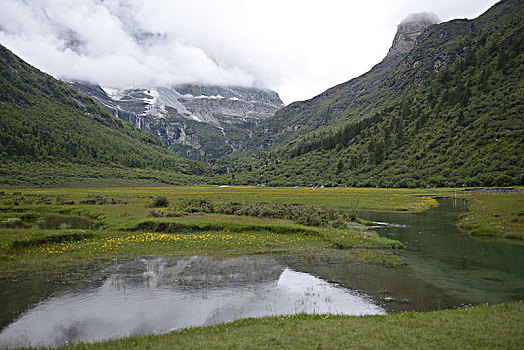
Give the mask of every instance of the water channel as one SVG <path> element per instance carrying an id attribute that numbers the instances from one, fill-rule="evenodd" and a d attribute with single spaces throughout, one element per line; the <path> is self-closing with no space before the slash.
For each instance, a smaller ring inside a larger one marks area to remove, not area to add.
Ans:
<path id="1" fill-rule="evenodd" d="M 83 267 L 82 278 L 68 284 L 67 275 L 38 274 L 15 281 L 0 281 L 0 348 L 24 346 L 54 346 L 82 341 L 89 342 L 124 336 L 161 333 L 180 328 L 221 323 L 241 318 L 300 313 L 327 313 L 349 315 L 380 314 L 412 310 L 431 310 L 457 307 L 463 304 L 494 303 L 524 299 L 523 246 L 494 240 L 476 240 L 462 233 L 455 228 L 457 216 L 464 208 L 464 203 L 444 199 L 439 207 L 419 214 L 395 213 L 360 213 L 365 218 L 383 223 L 375 229 L 381 234 L 404 242 L 407 248 L 400 252 L 405 264 L 394 268 L 365 264 L 350 264 L 330 258 L 310 260 L 292 256 L 250 256 L 223 258 L 198 256 L 188 257 L 154 257 L 130 259 L 117 259 L 104 263 L 102 267 Z"/>
<path id="2" fill-rule="evenodd" d="M 361 217 L 388 224 L 375 228 L 379 234 L 404 242 L 406 248 L 401 254 L 407 265 L 404 269 L 411 276 L 431 283 L 446 291 L 447 294 L 462 300 L 466 303 L 496 303 L 524 299 L 524 246 L 519 242 L 512 242 L 500 239 L 473 237 L 465 234 L 456 227 L 458 215 L 465 211 L 465 202 L 461 200 L 440 200 L 440 206 L 423 213 L 406 214 L 388 213 L 361 213 Z"/>

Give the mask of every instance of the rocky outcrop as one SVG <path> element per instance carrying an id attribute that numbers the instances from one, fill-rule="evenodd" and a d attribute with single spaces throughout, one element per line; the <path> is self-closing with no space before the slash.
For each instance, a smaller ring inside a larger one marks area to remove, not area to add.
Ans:
<path id="1" fill-rule="evenodd" d="M 191 84 L 186 84 L 173 87 L 174 90 L 181 95 L 178 99 L 194 119 L 199 119 L 203 121 L 214 123 L 225 123 L 236 124 L 246 122 L 257 122 L 267 119 L 284 105 L 276 92 L 268 90 L 263 90 L 252 88 L 244 88 L 240 87 L 232 88 Z"/>
<path id="2" fill-rule="evenodd" d="M 392 44 L 386 57 L 390 57 L 398 55 L 404 55 L 410 52 L 415 45 L 415 40 L 428 26 L 440 23 L 440 21 L 436 15 L 429 13 L 415 13 L 417 14 L 412 14 L 403 20 L 397 27 L 397 31 Z"/>
<path id="3" fill-rule="evenodd" d="M 253 88 L 212 86 L 193 84 L 178 85 L 171 87 L 161 87 L 120 90 L 83 82 L 74 81 L 67 84 L 93 98 L 115 116 L 129 122 L 141 130 L 159 136 L 170 149 L 189 158 L 198 159 L 216 158 L 229 153 L 241 146 L 244 141 L 249 138 L 250 128 L 275 114 L 284 105 L 275 91 Z"/>

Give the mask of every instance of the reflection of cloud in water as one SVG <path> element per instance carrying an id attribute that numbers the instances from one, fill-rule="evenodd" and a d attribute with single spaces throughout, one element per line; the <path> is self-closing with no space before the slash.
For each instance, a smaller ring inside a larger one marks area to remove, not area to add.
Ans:
<path id="1" fill-rule="evenodd" d="M 56 346 L 67 342 L 94 341 L 117 337 L 160 333 L 189 326 L 200 326 L 231 321 L 240 318 L 301 313 L 326 313 L 350 315 L 383 314 L 384 310 L 350 290 L 336 286 L 314 276 L 283 268 L 274 259 L 266 257 L 242 257 L 227 259 L 203 257 L 173 259 L 160 258 L 141 260 L 130 261 L 114 266 L 105 282 L 99 287 L 73 292 L 42 302 L 3 330 L 0 334 L 0 347 L 35 346 Z"/>
<path id="2" fill-rule="evenodd" d="M 385 222 L 373 221 L 376 225 L 377 226 L 368 226 L 368 228 L 373 228 L 390 227 L 404 228 L 410 226 L 403 224 L 397 224 Z"/>

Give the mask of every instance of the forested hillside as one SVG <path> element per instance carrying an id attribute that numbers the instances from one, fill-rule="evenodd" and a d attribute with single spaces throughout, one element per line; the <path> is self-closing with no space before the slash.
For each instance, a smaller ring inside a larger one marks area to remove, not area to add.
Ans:
<path id="1" fill-rule="evenodd" d="M 258 126 L 249 143 L 226 158 L 200 163 L 181 158 L 166 149 L 158 138 L 141 132 L 97 106 L 93 100 L 23 62 L 4 47 L 0 48 L 0 184 L 56 185 L 71 177 L 142 179 L 165 183 L 195 183 L 240 184 L 411 187 L 440 186 L 497 186 L 524 184 L 524 82 L 523 77 L 524 27 L 524 4 L 518 0 L 502 0 L 476 20 L 456 20 L 439 24 L 429 22 L 400 25 L 395 41 L 386 58 L 368 73 L 332 88 L 311 100 L 292 104 L 284 108 Z"/>
<path id="2" fill-rule="evenodd" d="M 233 182 L 258 182 L 276 185 L 333 185 L 399 187 L 428 186 L 504 186 L 524 183 L 524 89 L 523 72 L 524 32 L 524 5 L 519 0 L 501 1 L 482 16 L 474 20 L 456 20 L 429 27 L 417 39 L 415 46 L 399 63 L 393 75 L 382 78 L 383 86 L 363 97 L 367 103 L 358 103 L 348 90 L 344 101 L 344 84 L 338 87 L 335 100 L 331 90 L 313 100 L 292 105 L 277 113 L 277 117 L 286 114 L 291 124 L 298 116 L 311 114 L 310 118 L 322 119 L 318 107 L 321 99 L 324 111 L 336 110 L 337 105 L 347 105 L 346 109 L 338 110 L 331 118 L 339 125 L 320 128 L 279 147 L 267 146 L 266 151 L 247 161 L 235 164 L 238 173 Z M 264 144 L 271 145 L 278 135 L 272 135 Z"/>
<path id="3" fill-rule="evenodd" d="M 28 168 L 40 167 L 36 164 L 61 164 L 65 167 L 80 165 L 94 167 L 100 166 L 145 169 L 167 170 L 182 174 L 203 174 L 208 170 L 207 166 L 181 158 L 164 148 L 158 138 L 135 129 L 131 125 L 116 118 L 96 105 L 93 100 L 77 92 L 63 83 L 25 63 L 1 45 L 0 50 L 0 161 L 3 165 L 2 170 L 2 181 L 8 183 L 13 180 L 10 172 L 11 164 Z"/>

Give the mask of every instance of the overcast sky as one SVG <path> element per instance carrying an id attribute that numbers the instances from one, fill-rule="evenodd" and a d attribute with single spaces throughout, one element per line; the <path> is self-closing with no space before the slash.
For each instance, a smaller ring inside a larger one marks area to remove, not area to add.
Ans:
<path id="1" fill-rule="evenodd" d="M 115 88 L 165 86 L 189 82 L 228 85 L 253 86 L 272 89 L 278 92 L 285 103 L 308 99 L 339 83 L 346 81 L 367 71 L 386 55 L 395 34 L 397 24 L 411 13 L 422 12 L 434 12 L 443 22 L 455 18 L 475 18 L 492 6 L 496 0 L 294 0 L 183 0 L 0 0 L 0 43 L 36 67 L 58 78 L 84 80 Z"/>

